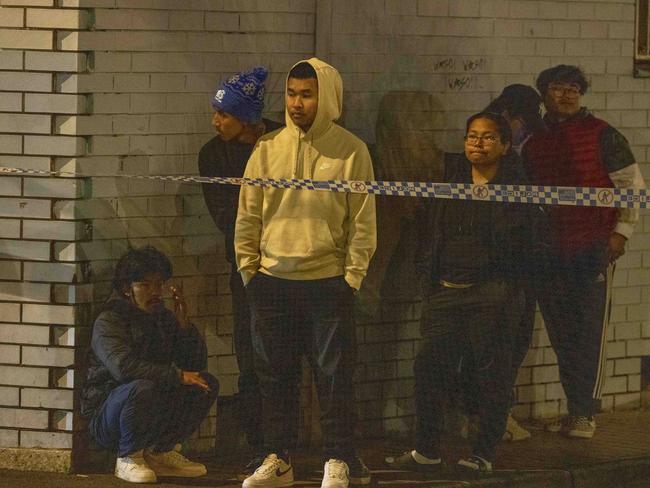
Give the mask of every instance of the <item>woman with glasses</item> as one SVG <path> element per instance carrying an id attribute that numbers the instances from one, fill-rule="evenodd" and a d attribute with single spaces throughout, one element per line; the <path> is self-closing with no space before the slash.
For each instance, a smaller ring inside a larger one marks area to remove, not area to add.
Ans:
<path id="1" fill-rule="evenodd" d="M 481 474 L 491 472 L 496 446 L 504 434 L 513 383 L 511 372 L 511 338 L 512 322 L 519 319 L 524 297 L 519 284 L 523 274 L 530 239 L 528 209 L 523 205 L 471 200 L 431 200 L 426 202 L 422 223 L 416 266 L 422 282 L 424 300 L 421 321 L 422 345 L 415 362 L 416 430 L 415 449 L 398 456 L 385 459 L 391 467 L 436 473 L 443 469 L 440 446 L 445 402 L 457 388 L 459 374 L 469 362 L 474 365 L 475 391 L 479 404 L 479 429 L 471 456 L 458 462 L 459 469 Z M 499 184 L 515 184 L 523 182 L 521 167 L 511 151 L 512 137 L 510 126 L 502 115 L 491 113 L 479 113 L 469 118 L 466 127 L 464 156 L 445 158 L 445 181 L 450 183 Z M 481 187 L 475 187 L 474 194 L 481 195 Z"/>
<path id="2" fill-rule="evenodd" d="M 542 118 L 541 111 L 542 98 L 535 89 L 530 86 L 521 84 L 512 84 L 505 87 L 499 96 L 492 101 L 483 111 L 500 114 L 509 122 L 512 135 L 512 151 L 519 156 L 525 144 L 533 134 L 544 129 L 545 125 Z M 537 300 L 534 290 L 534 276 L 532 271 L 523 283 L 525 300 L 520 319 L 514 325 L 512 333 L 512 378 L 514 382 L 519 369 L 529 349 L 532 338 Z M 474 372 L 468 367 L 463 378 L 463 389 L 465 410 L 470 419 L 475 419 L 478 407 L 474 393 Z M 504 441 L 520 441 L 531 437 L 531 433 L 519 424 L 515 418 L 510 414 L 507 419 L 506 430 L 503 437 Z M 467 432 L 476 431 L 474 423 L 468 420 Z M 513 391 L 512 404 L 516 403 Z M 542 218 L 535 221 L 542 224 Z"/>

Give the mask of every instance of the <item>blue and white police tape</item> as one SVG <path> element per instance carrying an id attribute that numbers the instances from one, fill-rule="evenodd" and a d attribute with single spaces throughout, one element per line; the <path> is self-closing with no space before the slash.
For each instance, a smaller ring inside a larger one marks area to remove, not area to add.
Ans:
<path id="1" fill-rule="evenodd" d="M 226 184 L 231 185 L 247 185 L 256 187 L 369 194 L 391 196 L 488 201 L 529 204 L 627 208 L 649 208 L 650 196 L 647 189 L 636 189 L 582 187 L 484 184 L 419 182 L 382 181 L 364 181 L 288 179 L 220 177 L 208 177 L 184 175 L 140 175 L 134 174 L 92 175 L 63 171 L 51 171 L 9 167 L 0 167 L 0 173 L 38 176 L 91 177 L 112 177 L 190 183 Z"/>

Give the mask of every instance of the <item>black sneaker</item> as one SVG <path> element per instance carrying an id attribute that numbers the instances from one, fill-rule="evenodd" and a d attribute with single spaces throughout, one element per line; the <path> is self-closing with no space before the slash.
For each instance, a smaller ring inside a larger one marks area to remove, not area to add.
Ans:
<path id="1" fill-rule="evenodd" d="M 458 460 L 458 467 L 462 473 L 463 473 L 475 476 L 478 475 L 486 475 L 492 473 L 492 463 L 489 461 L 477 455 L 473 455 L 465 459 Z"/>
<path id="2" fill-rule="evenodd" d="M 394 469 L 412 471 L 426 472 L 430 473 L 432 472 L 436 473 L 440 471 L 444 468 L 444 464 L 440 459 L 440 462 L 427 464 L 418 462 L 414 459 L 413 454 L 414 451 L 407 451 L 398 456 L 390 456 L 385 458 L 385 461 L 388 466 Z"/>
<path id="3" fill-rule="evenodd" d="M 359 456 L 354 456 L 348 464 L 349 470 L 349 480 L 351 484 L 358 485 L 365 485 L 370 484 L 371 480 L 371 472 Z"/>
<path id="4" fill-rule="evenodd" d="M 236 477 L 238 481 L 243 481 L 254 473 L 256 469 L 260 467 L 264 460 L 264 456 L 257 456 L 252 459 L 249 462 L 237 475 Z"/>

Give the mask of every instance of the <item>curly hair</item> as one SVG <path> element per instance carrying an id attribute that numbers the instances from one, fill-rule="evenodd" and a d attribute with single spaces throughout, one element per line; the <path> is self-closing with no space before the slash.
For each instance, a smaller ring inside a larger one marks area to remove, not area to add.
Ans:
<path id="1" fill-rule="evenodd" d="M 142 248 L 131 248 L 121 257 L 116 265 L 114 275 L 112 281 L 112 288 L 120 293 L 125 287 L 129 287 L 133 282 L 142 281 L 146 275 L 153 273 L 161 273 L 165 280 L 169 279 L 172 275 L 172 264 L 165 254 L 150 245 Z"/>

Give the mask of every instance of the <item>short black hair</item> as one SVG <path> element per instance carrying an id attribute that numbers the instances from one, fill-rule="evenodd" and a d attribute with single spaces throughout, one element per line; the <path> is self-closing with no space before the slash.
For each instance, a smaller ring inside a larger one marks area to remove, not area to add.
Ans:
<path id="1" fill-rule="evenodd" d="M 507 112 L 509 117 L 514 118 L 518 117 L 522 119 L 526 125 L 532 130 L 536 130 L 542 125 L 541 108 L 542 99 L 538 92 L 530 86 L 522 84 L 512 84 L 505 87 L 499 96 L 490 103 L 483 111 L 503 114 Z"/>
<path id="2" fill-rule="evenodd" d="M 550 83 L 554 82 L 573 83 L 577 84 L 580 89 L 580 94 L 583 95 L 587 92 L 588 86 L 588 82 L 584 72 L 580 67 L 572 65 L 567 65 L 561 64 L 543 71 L 539 74 L 536 83 L 537 88 L 542 95 L 545 96 Z"/>
<path id="3" fill-rule="evenodd" d="M 468 117 L 466 124 L 466 135 L 471 125 L 475 120 L 484 118 L 493 121 L 497 126 L 497 130 L 499 134 L 501 142 L 504 144 L 512 142 L 512 133 L 510 125 L 506 119 L 500 113 L 486 112 L 481 112 Z"/>
<path id="4" fill-rule="evenodd" d="M 304 79 L 314 78 L 317 79 L 317 74 L 315 70 L 311 64 L 305 61 L 304 61 L 295 65 L 290 71 L 288 76 L 289 78 Z"/>
<path id="5" fill-rule="evenodd" d="M 142 281 L 146 275 L 157 272 L 162 274 L 165 280 L 171 278 L 172 274 L 172 264 L 165 254 L 150 245 L 142 248 L 131 248 L 121 257 L 116 265 L 112 285 L 113 289 L 120 292 L 126 287 L 130 287 L 133 282 Z"/>

